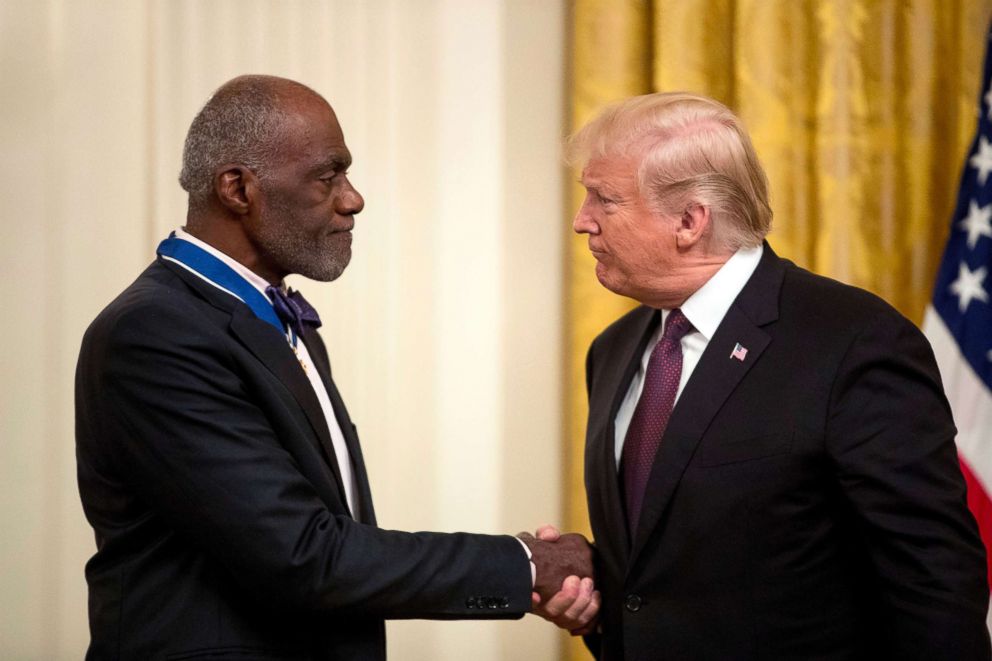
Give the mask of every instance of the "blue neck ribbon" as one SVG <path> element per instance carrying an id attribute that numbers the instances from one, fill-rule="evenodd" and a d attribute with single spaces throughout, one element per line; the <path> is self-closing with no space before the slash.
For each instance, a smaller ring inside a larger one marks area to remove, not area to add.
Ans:
<path id="1" fill-rule="evenodd" d="M 282 334 L 286 334 L 286 329 L 274 310 L 272 302 L 245 279 L 222 261 L 193 243 L 179 239 L 172 233 L 169 238 L 161 242 L 157 249 L 157 254 L 178 261 L 204 278 L 239 297 L 253 312 L 258 318 L 272 325 Z"/>

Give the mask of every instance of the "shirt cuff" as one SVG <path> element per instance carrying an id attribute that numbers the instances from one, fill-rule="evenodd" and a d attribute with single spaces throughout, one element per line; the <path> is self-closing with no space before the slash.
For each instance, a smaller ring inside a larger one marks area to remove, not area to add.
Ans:
<path id="1" fill-rule="evenodd" d="M 530 549 L 524 541 L 518 538 L 515 538 L 521 545 L 525 551 L 530 565 L 531 576 L 532 584 L 532 589 L 536 584 L 536 566 L 532 559 L 532 553 Z"/>

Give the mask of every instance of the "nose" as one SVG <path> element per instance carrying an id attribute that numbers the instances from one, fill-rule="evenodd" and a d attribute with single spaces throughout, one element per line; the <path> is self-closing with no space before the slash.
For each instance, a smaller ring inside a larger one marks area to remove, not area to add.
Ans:
<path id="1" fill-rule="evenodd" d="M 589 210 L 589 195 L 587 194 L 586 198 L 573 219 L 573 231 L 578 234 L 584 234 L 597 235 L 601 232 L 599 226 L 592 216 Z"/>
<path id="2" fill-rule="evenodd" d="M 360 213 L 364 207 L 364 197 L 352 186 L 350 182 L 346 182 L 345 187 L 337 198 L 335 208 L 336 212 L 342 215 L 354 215 Z"/>

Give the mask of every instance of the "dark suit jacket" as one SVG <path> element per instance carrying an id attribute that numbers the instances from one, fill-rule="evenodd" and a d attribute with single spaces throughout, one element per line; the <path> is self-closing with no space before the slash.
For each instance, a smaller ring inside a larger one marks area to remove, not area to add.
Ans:
<path id="1" fill-rule="evenodd" d="M 95 531 L 98 550 L 87 565 L 91 637 L 88 659 L 321 659 L 384 659 L 384 618 L 468 618 L 521 617 L 530 607 L 530 567 L 518 541 L 508 536 L 393 532 L 377 528 L 358 436 L 332 380 L 325 349 L 316 332 L 304 338 L 326 386 L 351 454 L 362 507 L 357 522 L 349 515 L 327 426 L 317 399 L 284 336 L 252 314 L 248 307 L 174 264 L 158 260 L 96 318 L 83 339 L 76 384 L 78 479 L 84 510 Z"/>
<path id="2" fill-rule="evenodd" d="M 929 345 L 915 326 L 873 295 L 812 274 L 774 255 L 766 244 L 763 258 L 709 343 L 675 407 L 650 475 L 641 519 L 634 539 L 629 541 L 614 455 L 614 419 L 660 313 L 641 306 L 611 325 L 592 344 L 586 365 L 590 404 L 584 471 L 590 515 L 601 567 L 602 636 L 589 642 L 606 660 L 865 659 L 990 659 L 985 617 L 989 597 L 983 547 L 965 503 L 965 490 L 953 442 L 955 430 Z M 744 361 L 730 358 L 737 342 L 748 350 Z"/>

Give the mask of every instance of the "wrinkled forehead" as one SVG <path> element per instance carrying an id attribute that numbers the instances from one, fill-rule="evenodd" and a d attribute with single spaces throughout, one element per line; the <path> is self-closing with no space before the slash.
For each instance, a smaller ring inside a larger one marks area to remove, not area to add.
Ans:
<path id="1" fill-rule="evenodd" d="M 335 112 L 324 99 L 314 94 L 305 94 L 301 93 L 293 98 L 287 99 L 281 104 L 282 126 L 282 132 L 285 138 L 293 140 L 298 138 L 309 139 L 316 137 L 327 137 L 343 143 L 344 139 L 343 132 Z"/>
<path id="2" fill-rule="evenodd" d="M 647 152 L 647 145 L 625 141 L 617 144 L 605 144 L 599 149 L 586 153 L 584 159 L 581 163 L 581 176 L 583 181 L 608 177 L 635 177 Z"/>
<path id="3" fill-rule="evenodd" d="M 593 135 L 581 136 L 584 140 L 568 145 L 567 160 L 574 167 L 584 173 L 589 169 L 597 170 L 605 168 L 613 170 L 619 168 L 626 170 L 632 167 L 636 169 L 659 138 L 646 132 L 631 133 L 616 131 L 603 131 Z"/>
<path id="4" fill-rule="evenodd" d="M 346 167 L 351 161 L 351 155 L 346 145 L 343 131 L 335 113 L 329 104 L 320 97 L 314 96 L 285 108 L 280 134 L 279 152 L 282 157 L 305 165 L 312 166 L 322 162 L 334 162 L 342 164 Z"/>
<path id="5" fill-rule="evenodd" d="M 599 192 L 611 192 L 615 194 L 636 192 L 640 189 L 639 180 L 639 159 L 621 155 L 606 155 L 590 159 L 583 168 L 579 180 L 586 189 Z"/>

